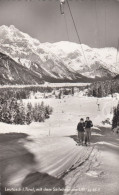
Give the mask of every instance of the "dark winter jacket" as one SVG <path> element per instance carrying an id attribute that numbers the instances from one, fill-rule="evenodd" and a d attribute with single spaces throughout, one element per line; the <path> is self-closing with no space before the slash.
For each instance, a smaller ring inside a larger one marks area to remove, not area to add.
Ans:
<path id="1" fill-rule="evenodd" d="M 80 132 L 84 132 L 85 124 L 86 123 L 83 123 L 79 122 L 77 126 L 77 130 Z"/>
<path id="2" fill-rule="evenodd" d="M 89 128 L 93 127 L 93 124 L 91 120 L 87 121 L 85 121 L 85 128 Z"/>

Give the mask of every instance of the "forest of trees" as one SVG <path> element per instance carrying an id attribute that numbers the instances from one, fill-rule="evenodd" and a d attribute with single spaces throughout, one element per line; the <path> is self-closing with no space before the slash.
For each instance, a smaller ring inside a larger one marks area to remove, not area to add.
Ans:
<path id="1" fill-rule="evenodd" d="M 26 107 L 25 105 L 24 105 L 22 100 L 19 100 L 19 102 L 16 98 L 4 99 L 1 98 L 0 101 L 0 122 L 4 122 L 10 124 L 18 124 L 22 125 L 25 124 L 29 124 L 34 121 L 35 122 L 44 122 L 46 118 L 50 118 L 49 117 L 53 111 L 51 107 L 46 105 L 46 107 L 43 102 L 41 103 L 35 104 L 33 107 L 31 103 L 27 103 Z"/>
<path id="2" fill-rule="evenodd" d="M 73 96 L 74 92 L 74 87 L 67 87 L 69 86 L 61 87 L 49 87 L 33 86 L 29 86 L 31 87 L 25 86 L 27 87 L 19 88 L 15 87 L 14 89 L 14 87 L 8 88 L 0 88 L 0 97 L 6 97 L 8 99 L 13 97 L 19 100 L 22 99 L 29 99 L 32 92 L 32 94 L 34 94 L 38 92 L 40 92 L 46 94 L 57 91 L 61 92 L 62 90 L 62 94 L 67 95 L 72 94 Z M 80 90 L 82 90 L 86 88 L 83 86 L 78 86 L 80 87 L 76 87 Z M 60 100 L 60 97 L 59 98 Z"/>
<path id="3" fill-rule="evenodd" d="M 36 87 L 30 86 L 32 87 L 17 88 L 0 88 L 0 97 L 4 97 L 2 98 L 6 97 L 6 99 L 12 98 L 13 97 L 19 100 L 22 99 L 29 99 L 30 97 L 31 92 L 35 94 L 37 92 L 39 92 L 44 93 L 42 92 L 48 93 L 52 92 L 52 88 L 48 87 L 44 87 L 34 86 Z"/>
<path id="4" fill-rule="evenodd" d="M 115 93 L 119 93 L 119 80 L 115 79 L 116 80 L 109 80 L 102 82 L 104 81 L 96 82 L 94 83 L 89 86 L 88 87 L 88 96 L 101 97 L 105 97 L 109 95 L 109 94 L 113 95 Z"/>
<path id="5" fill-rule="evenodd" d="M 22 124 L 20 125 L 26 124 L 30 124 L 32 121 L 37 122 L 43 122 L 46 118 L 50 118 L 49 117 L 52 112 L 53 111 L 51 107 L 46 105 L 45 106 L 43 102 L 41 103 L 35 104 L 34 107 L 31 103 L 27 103 L 25 106 L 22 99 L 26 99 L 29 98 L 31 92 L 29 88 L 27 90 L 25 89 L 0 89 L 0 122 L 4 122 L 10 124 Z M 35 90 L 36 90 L 35 88 L 34 92 L 35 94 Z"/>

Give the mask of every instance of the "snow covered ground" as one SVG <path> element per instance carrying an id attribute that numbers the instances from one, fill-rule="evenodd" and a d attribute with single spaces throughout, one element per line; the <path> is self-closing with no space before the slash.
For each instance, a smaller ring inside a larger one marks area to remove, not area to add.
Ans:
<path id="1" fill-rule="evenodd" d="M 45 82 L 44 84 L 38 85 L 0 85 L 0 88 L 19 88 L 34 87 L 54 87 L 52 88 L 57 87 L 77 87 L 90 85 L 92 83 L 51 83 Z"/>
<path id="2" fill-rule="evenodd" d="M 73 134 L 71 133 L 76 133 L 76 126 L 78 122 L 81 117 L 86 118 L 86 116 L 89 116 L 93 122 L 95 126 L 103 126 L 102 121 L 103 121 L 108 118 L 112 119 L 113 113 L 113 108 L 117 105 L 119 97 L 113 97 L 115 98 L 110 97 L 98 98 L 83 96 L 82 97 L 82 93 L 78 94 L 80 95 L 77 94 L 74 96 L 69 95 L 64 97 L 63 99 L 57 99 L 53 98 L 45 99 L 44 98 L 38 99 L 30 99 L 24 100 L 25 105 L 29 102 L 33 103 L 32 104 L 44 102 L 46 105 L 50 105 L 53 109 L 53 113 L 50 117 L 50 119 L 48 119 L 43 123 L 33 123 L 29 125 L 11 125 L 3 123 L 0 123 L 1 129 L 0 128 L 0 133 L 11 132 L 24 132 L 34 136 L 39 134 L 40 135 L 49 135 L 49 129 L 51 135 L 54 136 L 54 135 L 63 136 L 67 135 L 68 136 Z"/>
<path id="3" fill-rule="evenodd" d="M 69 95 L 70 96 L 66 96 L 62 99 L 48 98 L 50 99 L 34 99 L 24 100 L 24 103 L 30 102 L 34 103 L 44 101 L 44 103 L 53 107 L 53 113 L 50 118 L 43 123 L 33 123 L 29 125 L 11 125 L 3 123 L 0 123 L 0 133 L 16 132 L 20 132 L 28 134 L 30 139 L 33 141 L 29 142 L 23 142 L 24 146 L 32 153 L 34 153 L 37 164 L 34 169 L 36 171 L 43 172 L 47 173 L 52 176 L 57 177 L 61 176 L 64 172 L 69 171 L 73 164 L 74 166 L 78 160 L 78 162 L 87 159 L 90 154 L 92 150 L 92 147 L 82 147 L 84 146 L 77 147 L 75 141 L 69 136 L 73 136 L 77 134 L 76 128 L 79 121 L 81 117 L 86 118 L 86 116 L 89 116 L 93 122 L 95 127 L 97 130 L 97 135 L 101 136 L 100 130 L 100 126 L 103 126 L 101 122 L 108 118 L 112 119 L 112 111 L 113 107 L 117 105 L 118 101 L 118 98 L 107 97 L 98 99 L 93 97 L 89 97 L 78 95 L 73 96 Z M 9 185 L 19 186 L 21 184 L 22 180 L 25 176 L 25 170 L 22 170 L 18 172 L 18 174 L 13 175 L 7 180 L 10 182 Z M 27 175 L 29 171 L 27 169 L 26 174 Z"/>

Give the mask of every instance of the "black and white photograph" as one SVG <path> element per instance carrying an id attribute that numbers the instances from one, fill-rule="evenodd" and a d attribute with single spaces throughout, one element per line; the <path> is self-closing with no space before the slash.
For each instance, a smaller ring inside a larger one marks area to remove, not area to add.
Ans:
<path id="1" fill-rule="evenodd" d="M 0 0 L 0 195 L 119 195 L 119 0 Z"/>

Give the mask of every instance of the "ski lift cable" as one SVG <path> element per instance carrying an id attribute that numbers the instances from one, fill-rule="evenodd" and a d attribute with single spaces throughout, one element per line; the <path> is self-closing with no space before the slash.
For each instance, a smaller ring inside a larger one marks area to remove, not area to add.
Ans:
<path id="1" fill-rule="evenodd" d="M 78 39 L 78 40 L 80 44 L 81 49 L 86 63 L 87 65 L 87 60 L 85 54 L 82 44 L 80 37 L 78 32 L 77 27 L 75 23 L 74 19 L 71 8 L 70 7 L 68 0 L 66 0 L 69 10 L 71 16 L 74 26 Z"/>

